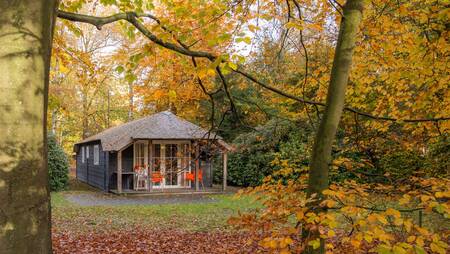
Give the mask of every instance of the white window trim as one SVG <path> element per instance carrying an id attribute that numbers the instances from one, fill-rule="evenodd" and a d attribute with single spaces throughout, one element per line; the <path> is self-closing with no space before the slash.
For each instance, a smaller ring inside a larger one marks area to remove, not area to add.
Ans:
<path id="1" fill-rule="evenodd" d="M 140 144 L 145 144 L 144 149 L 144 164 L 148 166 L 148 141 L 135 141 L 133 145 L 134 145 L 133 150 L 133 172 L 136 165 L 137 165 L 136 161 L 136 157 L 137 145 Z"/>
<path id="2" fill-rule="evenodd" d="M 161 145 L 160 151 L 161 171 L 165 172 L 166 168 L 165 161 L 166 158 L 165 153 L 165 145 L 168 144 L 174 144 L 178 145 L 176 149 L 180 149 L 180 145 L 185 144 L 189 144 L 189 150 L 192 146 L 192 145 L 190 141 L 182 140 L 154 140 L 151 144 L 152 146 L 157 144 Z M 182 177 L 178 176 L 178 180 L 177 178 L 178 184 L 176 185 L 166 185 L 166 181 L 165 177 L 163 178 L 162 185 L 153 186 L 153 188 L 157 189 L 162 188 L 191 188 L 191 182 L 186 186 L 181 186 L 181 178 Z M 189 166 L 188 172 L 192 172 L 191 165 L 190 166 L 191 156 L 189 152 L 189 154 L 188 160 Z M 152 160 L 156 158 L 152 156 Z M 180 175 L 182 173 L 180 171 L 179 175 Z"/>
<path id="3" fill-rule="evenodd" d="M 93 148 L 93 154 L 94 152 L 93 159 L 93 164 L 95 165 L 99 165 L 99 145 L 94 145 Z"/>
<path id="4" fill-rule="evenodd" d="M 85 148 L 83 145 L 81 148 L 81 162 L 84 163 L 85 163 Z"/>
<path id="5" fill-rule="evenodd" d="M 89 146 L 86 146 L 86 157 L 88 160 L 90 156 L 89 155 Z"/>

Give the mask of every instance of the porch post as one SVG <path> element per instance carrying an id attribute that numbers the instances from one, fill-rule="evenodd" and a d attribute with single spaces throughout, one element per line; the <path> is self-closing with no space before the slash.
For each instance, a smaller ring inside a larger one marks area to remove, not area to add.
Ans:
<path id="1" fill-rule="evenodd" d="M 196 146 L 195 149 L 195 190 L 198 191 L 199 191 L 199 177 L 198 179 L 199 173 L 200 162 L 199 159 L 199 142 L 196 142 L 195 145 Z"/>
<path id="2" fill-rule="evenodd" d="M 153 173 L 153 144 L 152 140 L 150 140 L 149 145 L 149 160 L 148 164 L 149 166 L 148 171 L 149 169 L 148 176 L 148 183 L 149 191 L 152 191 L 153 187 L 153 183 L 151 178 Z"/>
<path id="3" fill-rule="evenodd" d="M 223 184 L 222 189 L 223 187 L 223 191 L 226 191 L 227 185 L 227 158 L 228 160 L 227 152 L 225 152 L 222 154 L 223 162 Z"/>
<path id="4" fill-rule="evenodd" d="M 122 152 L 120 149 L 117 153 L 117 189 L 118 193 L 122 193 Z"/>

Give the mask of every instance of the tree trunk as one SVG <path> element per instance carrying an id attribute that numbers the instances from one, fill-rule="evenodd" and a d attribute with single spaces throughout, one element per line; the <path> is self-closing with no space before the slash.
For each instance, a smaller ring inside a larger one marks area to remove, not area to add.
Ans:
<path id="1" fill-rule="evenodd" d="M 51 253 L 50 216 L 50 210 L 47 165 L 46 126 L 47 97 L 51 42 L 56 0 L 0 0 L 0 73 L 0 139 L 0 253 Z"/>
<path id="2" fill-rule="evenodd" d="M 362 17 L 362 13 L 364 5 L 364 0 L 348 0 L 343 7 L 343 18 L 341 24 L 332 67 L 330 82 L 328 89 L 327 95 L 325 112 L 320 123 L 315 139 L 309 172 L 308 195 L 317 194 L 320 199 L 323 190 L 327 188 L 329 183 L 328 179 L 332 148 L 338 126 L 344 107 L 346 87 L 348 82 L 349 74 L 351 69 L 352 57 L 358 30 Z M 308 253 L 324 253 L 324 242 L 321 240 L 321 247 L 316 250 L 309 250 Z"/>
<path id="3" fill-rule="evenodd" d="M 107 122 L 106 127 L 107 129 L 110 128 L 110 111 L 111 113 L 110 103 L 111 97 L 110 99 L 111 94 L 110 89 L 110 85 L 108 85 L 107 90 Z"/>
<path id="4" fill-rule="evenodd" d="M 90 136 L 89 129 L 88 109 L 87 94 L 87 89 L 83 89 L 82 100 L 82 138 L 85 139 Z"/>
<path id="5" fill-rule="evenodd" d="M 128 121 L 132 121 L 133 120 L 134 104 L 134 95 L 133 86 L 133 82 L 129 82 L 129 106 L 128 117 Z"/>
<path id="6" fill-rule="evenodd" d="M 55 136 L 56 138 L 56 132 L 57 116 L 57 111 L 56 109 L 52 111 L 51 118 L 51 134 Z"/>

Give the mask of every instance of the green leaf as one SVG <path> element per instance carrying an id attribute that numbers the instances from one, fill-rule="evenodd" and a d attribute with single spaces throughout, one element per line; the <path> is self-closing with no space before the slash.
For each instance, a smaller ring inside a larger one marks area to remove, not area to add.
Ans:
<path id="1" fill-rule="evenodd" d="M 116 70 L 119 74 L 123 72 L 125 71 L 123 70 L 125 70 L 123 66 L 118 66 L 117 65 Z"/>
<path id="2" fill-rule="evenodd" d="M 176 99 L 177 95 L 175 91 L 173 90 L 169 90 L 168 95 L 170 99 Z"/>
<path id="3" fill-rule="evenodd" d="M 251 44 L 251 38 L 249 37 L 244 37 L 242 38 L 237 38 L 236 41 L 237 43 L 244 42 L 247 44 Z"/>
<path id="4" fill-rule="evenodd" d="M 113 5 L 117 4 L 116 1 L 117 0 L 100 0 L 100 3 L 107 6 L 109 5 Z"/>
<path id="5" fill-rule="evenodd" d="M 236 64 L 232 62 L 228 62 L 228 66 L 233 70 L 237 70 L 238 68 L 237 64 Z"/>
<path id="6" fill-rule="evenodd" d="M 133 73 L 127 73 L 125 76 L 125 80 L 129 82 L 130 83 L 134 82 L 137 78 Z"/>
<path id="7" fill-rule="evenodd" d="M 391 247 L 386 245 L 380 245 L 379 247 L 378 245 L 377 252 L 379 254 L 392 254 Z"/>
<path id="8" fill-rule="evenodd" d="M 308 245 L 313 247 L 313 249 L 318 249 L 320 246 L 320 239 L 316 239 L 311 241 L 310 242 L 309 240 Z"/>
<path id="9" fill-rule="evenodd" d="M 426 254 L 426 251 L 420 246 L 415 246 L 414 249 L 415 249 L 415 253 L 418 254 Z"/>

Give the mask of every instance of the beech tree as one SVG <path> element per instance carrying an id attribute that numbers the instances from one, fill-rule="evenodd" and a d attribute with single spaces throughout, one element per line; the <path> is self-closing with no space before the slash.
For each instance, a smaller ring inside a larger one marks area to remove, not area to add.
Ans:
<path id="1" fill-rule="evenodd" d="M 0 21 L 0 67 L 2 73 L 0 77 L 1 96 L 0 117 L 2 123 L 0 127 L 1 138 L 0 153 L 0 253 L 51 253 L 49 188 L 47 167 L 46 134 L 46 120 L 50 56 L 52 37 L 52 29 L 56 12 L 56 1 L 52 0 L 26 1 L 15 1 L 1 0 L 0 5 L 1 14 Z"/>

